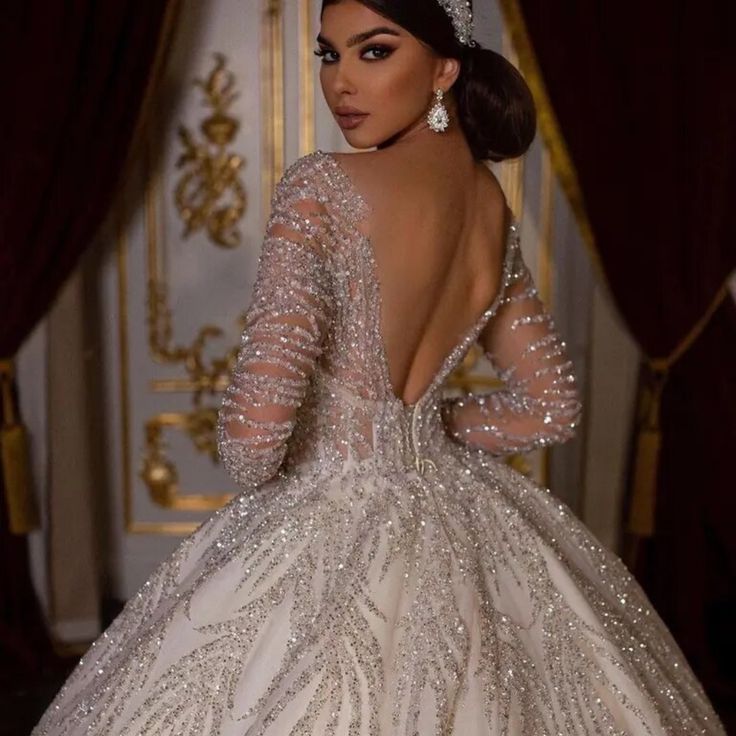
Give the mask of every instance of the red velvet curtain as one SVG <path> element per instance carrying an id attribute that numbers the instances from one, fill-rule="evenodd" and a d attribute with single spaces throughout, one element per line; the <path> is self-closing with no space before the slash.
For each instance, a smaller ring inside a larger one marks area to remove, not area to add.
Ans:
<path id="1" fill-rule="evenodd" d="M 655 468 L 653 528 L 638 533 L 635 555 L 626 558 L 685 652 L 726 721 L 732 721 L 736 694 L 736 649 L 733 623 L 736 619 L 736 536 L 733 532 L 736 507 L 734 452 L 736 445 L 736 308 L 724 284 L 736 264 L 736 67 L 736 4 L 721 2 L 644 3 L 577 0 L 557 4 L 542 0 L 501 0 L 518 39 L 524 34 L 531 49 L 527 72 L 539 74 L 557 124 L 563 143 L 572 171 L 561 171 L 569 193 L 585 213 L 597 256 L 622 316 L 647 358 L 642 368 L 642 396 L 652 398 L 646 386 L 660 386 L 662 402 L 648 402 L 661 444 Z M 656 462 L 657 454 L 645 429 L 642 456 Z"/>
<path id="2" fill-rule="evenodd" d="M 108 208 L 136 134 L 142 124 L 142 112 L 165 35 L 173 23 L 173 3 L 168 0 L 65 1 L 26 0 L 4 4 L 0 19 L 0 57 L 4 74 L 0 164 L 0 362 L 4 393 L 0 410 L 5 456 L 23 449 L 22 424 L 16 414 L 16 388 L 12 375 L 12 359 L 22 342 L 52 304 L 63 283 L 94 236 Z M 31 673 L 50 659 L 50 648 L 33 592 L 28 569 L 27 539 L 10 520 L 11 503 L 8 477 L 17 482 L 21 463 L 4 463 L 0 476 L 0 678 Z"/>

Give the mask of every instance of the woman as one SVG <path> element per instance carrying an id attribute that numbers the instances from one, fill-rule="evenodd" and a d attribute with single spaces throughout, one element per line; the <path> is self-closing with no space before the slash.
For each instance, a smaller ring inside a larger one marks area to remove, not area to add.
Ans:
<path id="1" fill-rule="evenodd" d="M 673 638 L 621 561 L 602 546 L 562 502 L 503 462 L 504 455 L 564 441 L 573 435 L 582 412 L 571 363 L 522 259 L 516 223 L 485 160 L 518 156 L 528 148 L 536 129 L 528 88 L 507 61 L 472 42 L 472 13 L 465 0 L 323 0 L 318 54 L 324 95 L 351 145 L 371 152 L 344 156 L 319 150 L 292 163 L 277 186 L 238 359 L 218 417 L 218 444 L 222 461 L 242 490 L 165 560 L 78 665 L 34 731 L 35 736 L 70 734 L 281 736 L 287 734 L 455 734 L 466 736 L 513 734 L 725 734 L 722 726 Z M 442 395 L 442 383 L 476 341 L 505 381 L 504 390 L 455 398 Z"/>

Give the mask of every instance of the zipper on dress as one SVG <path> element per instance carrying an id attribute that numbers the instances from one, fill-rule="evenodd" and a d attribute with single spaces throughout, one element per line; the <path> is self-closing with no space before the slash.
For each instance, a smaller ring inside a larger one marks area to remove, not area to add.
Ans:
<path id="1" fill-rule="evenodd" d="M 419 444 L 416 432 L 416 424 L 418 404 L 417 404 L 412 407 L 411 422 L 411 437 L 412 449 L 415 461 L 415 467 L 419 475 L 423 476 L 425 474 L 427 466 L 431 465 L 435 471 L 437 469 L 435 464 L 429 457 L 420 455 Z"/>

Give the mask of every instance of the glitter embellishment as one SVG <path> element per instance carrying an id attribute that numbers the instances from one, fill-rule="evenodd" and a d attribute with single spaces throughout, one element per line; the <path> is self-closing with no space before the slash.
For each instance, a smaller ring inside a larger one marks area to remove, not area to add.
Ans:
<path id="1" fill-rule="evenodd" d="M 569 440 L 579 421 L 581 408 L 571 363 L 522 257 L 517 224 L 510 215 L 499 294 L 458 339 L 418 401 L 408 406 L 393 391 L 380 329 L 381 295 L 372 242 L 359 225 L 374 214 L 335 155 L 318 150 L 293 162 L 277 185 L 235 365 L 218 414 L 217 439 L 221 462 L 240 489 L 229 503 L 212 514 L 161 563 L 80 660 L 30 736 L 573 736 L 725 736 L 725 730 L 679 647 L 622 561 L 602 545 L 561 500 L 504 462 L 502 456 Z M 445 381 L 475 343 L 482 345 L 505 384 L 500 390 L 458 397 L 446 396 Z"/>
<path id="2" fill-rule="evenodd" d="M 436 0 L 445 11 L 451 19 L 456 37 L 460 43 L 470 46 L 476 45 L 472 38 L 474 22 L 472 8 L 470 0 Z"/>

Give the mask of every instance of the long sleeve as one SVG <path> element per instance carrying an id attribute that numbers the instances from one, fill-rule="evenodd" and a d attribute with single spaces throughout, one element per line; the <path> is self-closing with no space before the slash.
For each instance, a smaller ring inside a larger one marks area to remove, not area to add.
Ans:
<path id="1" fill-rule="evenodd" d="M 552 317 L 545 308 L 517 243 L 513 261 L 512 275 L 496 312 L 477 340 L 504 386 L 498 390 L 445 399 L 441 408 L 449 435 L 457 441 L 498 456 L 526 452 L 536 448 L 564 442 L 573 437 L 582 412 L 572 363 L 567 354 Z"/>
<path id="2" fill-rule="evenodd" d="M 331 318 L 333 301 L 327 249 L 329 230 L 325 208 L 316 197 L 290 183 L 289 170 L 276 188 L 261 253 L 253 293 L 230 382 L 224 394 L 217 421 L 217 441 L 220 459 L 228 474 L 243 488 L 256 486 L 274 476 L 285 457 L 288 440 L 295 426 L 297 409 L 303 402 L 315 364 L 323 349 L 323 340 Z"/>

